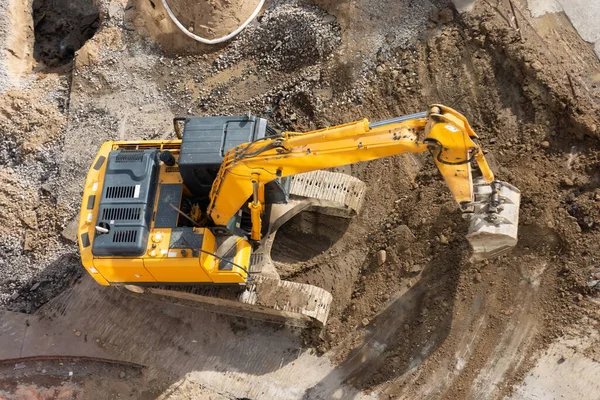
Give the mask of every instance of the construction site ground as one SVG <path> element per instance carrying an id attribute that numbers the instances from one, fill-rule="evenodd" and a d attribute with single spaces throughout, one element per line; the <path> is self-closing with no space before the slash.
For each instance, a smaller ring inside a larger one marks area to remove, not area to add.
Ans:
<path id="1" fill-rule="evenodd" d="M 598 399 L 600 395 L 600 64 L 597 53 L 600 36 L 587 22 L 600 12 L 598 6 L 579 1 L 507 0 L 456 1 L 432 0 L 268 0 L 258 19 L 232 41 L 212 47 L 196 43 L 176 30 L 158 0 L 0 0 L 0 367 L 0 399 L 111 399 L 115 398 L 204 399 L 499 399 Z M 266 115 L 285 130 L 304 131 L 368 117 L 372 121 L 425 110 L 433 102 L 450 106 L 467 115 L 498 177 L 522 191 L 519 243 L 510 254 L 484 262 L 470 262 L 466 224 L 429 155 L 401 156 L 340 168 L 366 182 L 368 190 L 362 211 L 355 219 L 342 219 L 304 212 L 279 229 L 272 256 L 283 279 L 315 285 L 330 291 L 334 297 L 329 323 L 320 338 L 299 329 L 221 314 L 203 308 L 162 302 L 96 284 L 81 268 L 74 232 L 86 173 L 100 145 L 107 140 L 173 138 L 171 119 L 178 115 Z M 259 2 L 214 0 L 214 6 L 238 4 L 244 13 Z M 234 17 L 222 12 L 223 27 Z"/>

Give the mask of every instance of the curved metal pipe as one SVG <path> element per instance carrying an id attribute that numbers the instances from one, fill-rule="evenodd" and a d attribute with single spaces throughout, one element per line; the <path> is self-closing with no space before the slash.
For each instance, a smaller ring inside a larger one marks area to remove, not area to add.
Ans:
<path id="1" fill-rule="evenodd" d="M 200 36 L 196 35 L 191 32 L 181 24 L 172 11 L 167 3 L 167 0 L 162 0 L 162 3 L 170 18 L 181 31 L 189 37 L 199 42 L 210 45 L 215 44 L 221 43 L 231 39 L 240 33 L 251 21 L 255 19 L 264 4 L 265 0 L 261 0 L 256 8 L 249 18 L 241 25 L 237 29 L 225 36 L 219 38 L 213 39 L 207 39 Z"/>

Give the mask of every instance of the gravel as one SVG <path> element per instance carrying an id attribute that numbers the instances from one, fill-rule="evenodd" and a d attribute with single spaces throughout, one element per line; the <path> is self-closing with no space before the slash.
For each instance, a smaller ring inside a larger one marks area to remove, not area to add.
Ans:
<path id="1" fill-rule="evenodd" d="M 0 0 L 0 94 L 13 85 L 8 74 L 8 67 L 6 57 L 7 52 L 6 50 L 8 43 L 9 33 L 11 28 L 11 24 L 8 12 L 9 0 Z"/>
<path id="2" fill-rule="evenodd" d="M 268 9 L 256 23 L 250 25 L 233 43 L 230 49 L 217 58 L 216 63 L 219 69 L 227 68 L 234 62 L 245 56 L 250 56 L 256 60 L 260 66 L 276 70 L 290 72 L 306 66 L 313 65 L 331 55 L 339 46 L 341 42 L 341 29 L 335 22 L 335 18 L 317 7 L 292 3 Z"/>

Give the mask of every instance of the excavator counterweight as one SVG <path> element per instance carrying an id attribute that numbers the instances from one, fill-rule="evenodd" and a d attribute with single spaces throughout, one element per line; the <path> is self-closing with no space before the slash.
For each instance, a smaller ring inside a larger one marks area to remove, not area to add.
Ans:
<path id="1" fill-rule="evenodd" d="M 174 125 L 178 140 L 107 142 L 101 148 L 89 171 L 85 186 L 78 233 L 83 266 L 100 285 L 121 286 L 143 295 L 170 296 L 181 302 L 202 303 L 221 312 L 238 314 L 300 326 L 326 324 L 332 297 L 326 290 L 311 285 L 281 281 L 269 254 L 278 228 L 302 211 L 309 210 L 350 218 L 360 211 L 367 188 L 359 179 L 326 169 L 400 154 L 429 152 L 462 212 L 470 222 L 468 238 L 472 246 L 474 260 L 489 257 L 508 251 L 516 244 L 520 193 L 513 185 L 496 180 L 465 117 L 450 108 L 435 104 L 427 112 L 371 123 L 365 120 L 304 133 L 292 132 L 277 133 L 264 119 L 251 116 L 175 118 Z"/>

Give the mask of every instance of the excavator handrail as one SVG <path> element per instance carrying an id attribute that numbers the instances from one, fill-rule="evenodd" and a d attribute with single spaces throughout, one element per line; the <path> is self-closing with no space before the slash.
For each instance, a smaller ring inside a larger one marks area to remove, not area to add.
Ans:
<path id="1" fill-rule="evenodd" d="M 393 124 L 404 122 L 409 120 L 416 119 L 426 118 L 428 114 L 427 112 L 421 112 L 402 116 L 384 120 L 374 122 L 370 123 L 369 128 L 372 129 L 383 126 Z"/>

